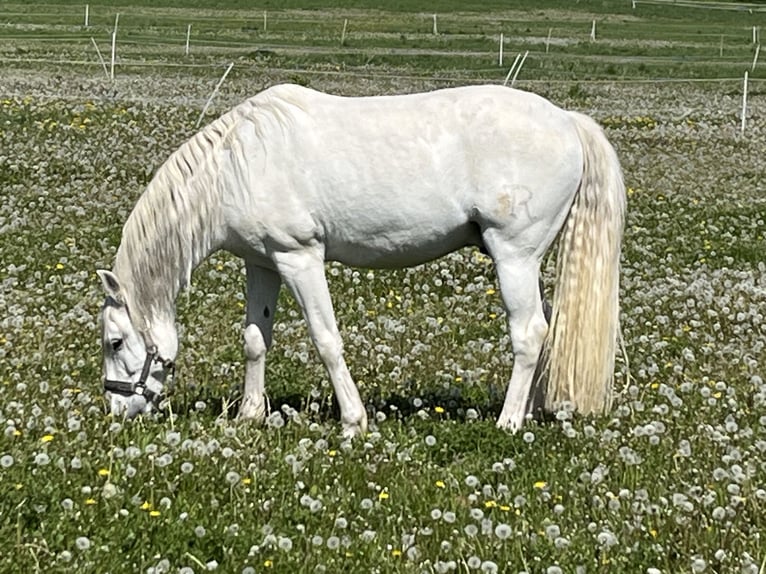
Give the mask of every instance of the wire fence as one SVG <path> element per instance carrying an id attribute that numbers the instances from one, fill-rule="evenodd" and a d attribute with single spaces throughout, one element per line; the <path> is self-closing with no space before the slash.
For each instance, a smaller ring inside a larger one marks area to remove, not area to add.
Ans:
<path id="1" fill-rule="evenodd" d="M 235 74 L 262 74 L 266 69 L 271 75 L 291 78 L 332 78 L 347 80 L 389 81 L 452 85 L 502 82 L 508 67 L 488 65 L 496 56 L 485 50 L 450 50 L 447 34 L 438 48 L 414 48 L 358 47 L 339 45 L 266 44 L 237 39 L 194 37 L 193 49 L 207 61 L 188 61 L 188 43 L 184 54 L 184 40 L 159 36 L 144 36 L 133 32 L 131 36 L 120 40 L 122 48 L 129 50 L 112 62 L 111 70 L 188 70 L 192 73 L 219 77 L 221 72 L 234 61 Z M 275 51 L 287 56 L 308 53 L 316 55 L 359 54 L 413 56 L 459 56 L 486 59 L 487 67 L 431 73 L 409 73 L 401 67 L 377 67 L 351 66 L 347 69 L 325 67 L 321 65 L 285 67 L 247 61 L 247 51 L 261 53 Z M 99 78 L 107 85 L 114 80 L 101 74 L 101 66 L 106 72 L 106 62 L 96 59 L 97 43 L 89 34 L 96 29 L 102 32 L 111 28 L 104 23 L 87 31 L 88 27 L 63 34 L 57 32 L 57 26 L 37 26 L 14 37 L 43 45 L 68 41 L 83 58 L 71 57 L 73 51 L 55 56 L 0 56 L 0 66 L 6 69 L 43 68 L 50 70 L 79 69 L 78 75 Z M 756 94 L 763 88 L 765 79 L 730 75 L 710 77 L 638 77 L 623 76 L 611 78 L 529 77 L 522 74 L 517 85 L 534 89 L 541 86 L 630 86 L 651 85 L 662 86 L 707 84 L 730 87 L 732 92 L 745 89 L 744 83 Z M 518 37 L 515 44 L 545 46 L 546 52 L 533 52 L 532 58 L 556 58 L 586 61 L 598 65 L 624 61 L 632 65 L 673 62 L 673 57 L 634 56 L 622 54 L 568 54 L 562 50 L 548 56 L 546 39 Z M 629 0 L 635 5 L 646 4 L 717 10 L 727 9 L 766 11 L 766 5 L 741 3 L 705 2 L 706 6 L 684 0 Z M 149 96 L 122 93 L 120 99 L 160 104 L 172 102 L 201 107 L 209 101 L 208 94 L 191 94 L 187 97 Z M 190 21 L 240 25 L 258 20 L 259 12 L 255 11 L 246 17 L 238 13 L 229 18 L 210 16 L 204 12 L 191 14 Z M 740 63 L 743 69 L 756 68 L 759 44 L 752 63 L 698 59 L 696 63 L 717 67 L 724 73 Z M 296 13 L 282 13 L 275 21 L 308 24 L 316 17 Z M 0 13 L 5 18 L 15 14 L 21 19 L 62 16 L 58 13 L 18 11 Z M 0 76 L 0 96 L 17 97 L 25 95 L 9 87 Z M 162 55 L 152 54 L 153 60 L 148 60 L 135 49 L 166 50 Z M 78 95 L 59 94 L 42 96 L 67 100 L 83 99 Z M 749 113 L 760 109 L 762 101 L 750 98 Z M 182 12 L 163 16 L 177 22 L 185 16 Z M 759 41 L 760 28 L 753 26 L 753 42 Z M 339 18 L 336 13 L 320 15 L 324 21 Z M 186 42 L 192 29 L 184 24 Z M 494 38 L 492 33 L 481 32 L 484 38 Z M 265 11 L 262 29 L 267 27 Z M 120 30 L 131 29 L 121 23 Z M 748 109 L 743 109 L 743 118 L 748 114 Z M 151 14 L 152 19 L 164 15 Z M 96 50 L 86 42 L 89 38 Z"/>

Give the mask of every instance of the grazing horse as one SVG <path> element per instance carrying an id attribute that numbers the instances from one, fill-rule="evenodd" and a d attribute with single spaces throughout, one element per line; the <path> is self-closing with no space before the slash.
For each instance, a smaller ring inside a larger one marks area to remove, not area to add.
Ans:
<path id="1" fill-rule="evenodd" d="M 295 85 L 277 85 L 250 98 L 201 130 L 172 154 L 158 170 L 126 221 L 112 271 L 98 270 L 107 297 L 101 316 L 106 396 L 113 412 L 131 417 L 150 410 L 159 397 L 178 350 L 174 300 L 199 263 L 220 248 L 243 258 L 246 268 L 245 382 L 239 417 L 261 421 L 265 415 L 264 384 L 265 366 L 280 285 L 285 283 L 301 307 L 311 337 L 336 392 L 344 436 L 366 432 L 367 412 L 347 367 L 325 275 L 325 262 L 332 260 L 360 267 L 395 268 L 420 264 L 466 246 L 478 246 L 493 258 L 507 315 L 513 350 L 513 370 L 497 426 L 517 431 L 522 426 L 539 376 L 543 381 L 547 409 L 567 404 L 585 414 L 610 408 L 618 321 L 619 264 L 626 198 L 618 156 L 597 124 L 587 116 L 562 110 L 538 95 L 499 86 L 461 87 L 411 95 L 351 98 L 329 95 Z M 541 259 L 559 235 L 555 294 L 548 324 L 538 286 Z"/>

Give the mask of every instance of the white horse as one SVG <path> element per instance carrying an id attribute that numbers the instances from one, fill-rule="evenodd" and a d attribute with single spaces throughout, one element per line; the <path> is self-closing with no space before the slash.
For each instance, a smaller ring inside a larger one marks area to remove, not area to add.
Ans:
<path id="1" fill-rule="evenodd" d="M 617 330 L 620 245 L 624 223 L 625 193 L 619 161 L 601 129 L 587 116 L 562 110 L 534 94 L 497 86 L 462 87 L 412 95 L 350 98 L 323 94 L 297 85 L 280 85 L 263 91 L 217 119 L 185 143 L 159 168 L 125 224 L 113 271 L 98 270 L 107 298 L 102 313 L 105 390 L 113 412 L 130 416 L 149 411 L 158 398 L 178 350 L 174 308 L 177 294 L 189 281 L 193 269 L 212 252 L 222 248 L 245 259 L 247 282 L 246 326 L 243 334 L 247 368 L 239 417 L 260 420 L 265 417 L 264 376 L 278 292 L 284 281 L 302 309 L 313 342 L 335 388 L 345 436 L 366 432 L 366 409 L 346 365 L 325 275 L 325 262 L 332 259 L 352 266 L 394 268 L 420 264 L 468 245 L 480 246 L 493 257 L 509 322 L 514 358 L 511 378 L 497 426 L 519 430 L 527 414 L 538 361 L 543 361 L 548 409 L 567 403 L 582 413 L 600 412 L 610 407 Z M 541 259 L 560 232 L 555 295 L 550 326 L 545 318 L 538 284 Z"/>

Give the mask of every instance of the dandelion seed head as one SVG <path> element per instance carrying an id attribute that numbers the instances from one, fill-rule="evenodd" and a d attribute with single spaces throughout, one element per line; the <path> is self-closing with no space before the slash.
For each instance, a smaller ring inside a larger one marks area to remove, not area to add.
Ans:
<path id="1" fill-rule="evenodd" d="M 91 547 L 91 543 L 90 539 L 84 536 L 80 536 L 75 540 L 75 544 L 78 549 L 82 551 L 86 551 Z"/>
<path id="2" fill-rule="evenodd" d="M 502 523 L 495 526 L 494 532 L 496 537 L 501 540 L 506 540 L 512 535 L 513 531 L 511 527 L 506 524 Z"/>

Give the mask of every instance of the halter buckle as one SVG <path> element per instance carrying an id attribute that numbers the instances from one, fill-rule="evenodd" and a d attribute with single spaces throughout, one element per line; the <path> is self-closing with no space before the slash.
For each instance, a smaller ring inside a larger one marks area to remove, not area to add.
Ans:
<path id="1" fill-rule="evenodd" d="M 139 379 L 135 382 L 104 379 L 103 386 L 105 391 L 111 392 L 123 395 L 134 395 L 143 396 L 149 402 L 158 402 L 163 398 L 163 394 L 152 391 L 146 384 L 151 368 L 152 363 L 157 362 L 161 364 L 164 369 L 169 371 L 173 374 L 176 366 L 172 360 L 159 357 L 156 347 L 153 346 L 148 349 Z"/>

